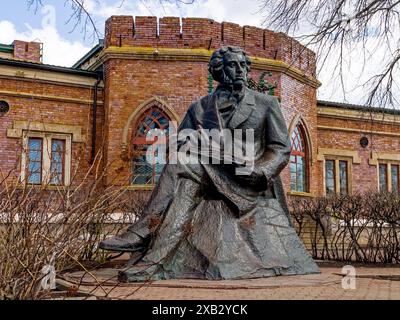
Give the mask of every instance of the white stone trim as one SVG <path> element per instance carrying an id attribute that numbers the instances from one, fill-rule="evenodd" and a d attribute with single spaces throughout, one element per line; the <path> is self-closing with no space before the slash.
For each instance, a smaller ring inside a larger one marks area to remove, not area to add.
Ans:
<path id="1" fill-rule="evenodd" d="M 64 134 L 44 132 L 23 131 L 22 144 L 21 167 L 21 182 L 25 182 L 26 180 L 27 159 L 28 141 L 29 138 L 43 138 L 43 146 L 42 169 L 42 185 L 50 185 L 50 169 L 51 141 L 52 139 L 56 139 L 65 140 L 65 146 L 64 173 L 64 177 L 63 186 L 69 186 L 71 182 L 71 171 L 72 149 L 72 139 L 71 134 Z"/>

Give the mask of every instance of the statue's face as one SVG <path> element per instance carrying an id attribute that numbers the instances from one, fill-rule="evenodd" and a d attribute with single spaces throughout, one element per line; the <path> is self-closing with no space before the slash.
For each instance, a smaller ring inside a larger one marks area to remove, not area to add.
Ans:
<path id="1" fill-rule="evenodd" d="M 247 79 L 247 65 L 245 57 L 242 53 L 228 52 L 224 54 L 224 70 L 225 76 L 229 82 L 235 86 L 242 86 L 246 83 Z"/>

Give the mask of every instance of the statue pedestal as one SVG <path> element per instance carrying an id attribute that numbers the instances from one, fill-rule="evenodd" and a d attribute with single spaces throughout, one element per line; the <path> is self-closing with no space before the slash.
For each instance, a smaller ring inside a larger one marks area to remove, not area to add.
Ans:
<path id="1" fill-rule="evenodd" d="M 198 294 L 209 292 L 209 294 L 214 295 L 222 290 L 226 293 L 234 293 L 243 292 L 243 299 L 252 298 L 245 293 L 264 292 L 269 289 L 295 290 L 303 288 L 309 288 L 309 289 L 333 286 L 341 289 L 342 276 L 331 273 L 312 274 L 308 275 L 282 276 L 254 279 L 232 280 L 209 280 L 187 279 L 163 280 L 144 283 L 139 282 L 131 283 L 122 283 L 118 282 L 118 272 L 123 269 L 106 268 L 93 271 L 89 274 L 81 271 L 68 273 L 63 275 L 63 282 L 64 288 L 68 283 L 72 289 L 79 284 L 79 290 L 89 292 L 98 298 L 107 297 L 114 299 L 141 299 L 151 298 L 151 292 L 157 293 L 156 299 L 174 299 L 167 292 L 176 292 L 185 293 L 183 298 L 191 298 L 196 299 Z M 165 296 L 160 297 L 161 292 L 165 292 Z M 224 298 L 224 296 L 219 296 L 218 300 Z"/>

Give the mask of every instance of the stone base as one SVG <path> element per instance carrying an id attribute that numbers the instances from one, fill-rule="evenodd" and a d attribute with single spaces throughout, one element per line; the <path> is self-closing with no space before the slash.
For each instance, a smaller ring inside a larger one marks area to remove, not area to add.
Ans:
<path id="1" fill-rule="evenodd" d="M 62 275 L 64 280 L 74 285 L 80 284 L 86 286 L 95 286 L 99 284 L 106 286 L 133 287 L 151 287 L 178 288 L 218 289 L 259 289 L 279 287 L 300 287 L 313 286 L 330 285 L 340 283 L 342 277 L 340 275 L 328 274 L 317 274 L 289 276 L 281 276 L 265 278 L 237 280 L 204 280 L 190 279 L 166 280 L 131 283 L 124 283 L 118 282 L 118 272 L 124 269 L 106 268 L 91 272 L 91 274 L 80 271 Z"/>
<path id="2" fill-rule="evenodd" d="M 342 267 L 348 263 L 318 263 L 322 274 L 317 274 L 294 276 L 284 276 L 245 280 L 229 280 L 215 281 L 188 279 L 156 281 L 144 283 L 117 283 L 118 271 L 122 270 L 120 265 L 93 271 L 91 273 L 75 272 L 60 274 L 58 280 L 58 290 L 66 292 L 79 292 L 86 299 L 92 298 L 101 299 L 156 300 L 261 300 L 285 300 L 289 299 L 304 300 L 351 300 L 400 299 L 400 269 L 396 264 L 392 266 L 355 264 L 356 272 L 355 290 L 342 287 L 343 272 Z"/>

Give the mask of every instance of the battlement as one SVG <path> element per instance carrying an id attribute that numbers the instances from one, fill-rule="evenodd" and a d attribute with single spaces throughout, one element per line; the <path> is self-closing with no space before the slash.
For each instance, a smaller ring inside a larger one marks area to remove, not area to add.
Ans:
<path id="1" fill-rule="evenodd" d="M 282 33 L 277 33 L 270 30 L 249 26 L 242 26 L 229 22 L 220 23 L 211 19 L 201 18 L 187 18 L 169 17 L 159 18 L 152 16 L 112 16 L 106 21 L 105 38 L 105 46 L 126 46 L 168 48 L 206 49 L 212 50 L 225 45 L 233 45 L 242 47 L 251 56 L 279 60 L 297 68 L 309 75 L 315 76 L 315 53 L 295 40 Z"/>

